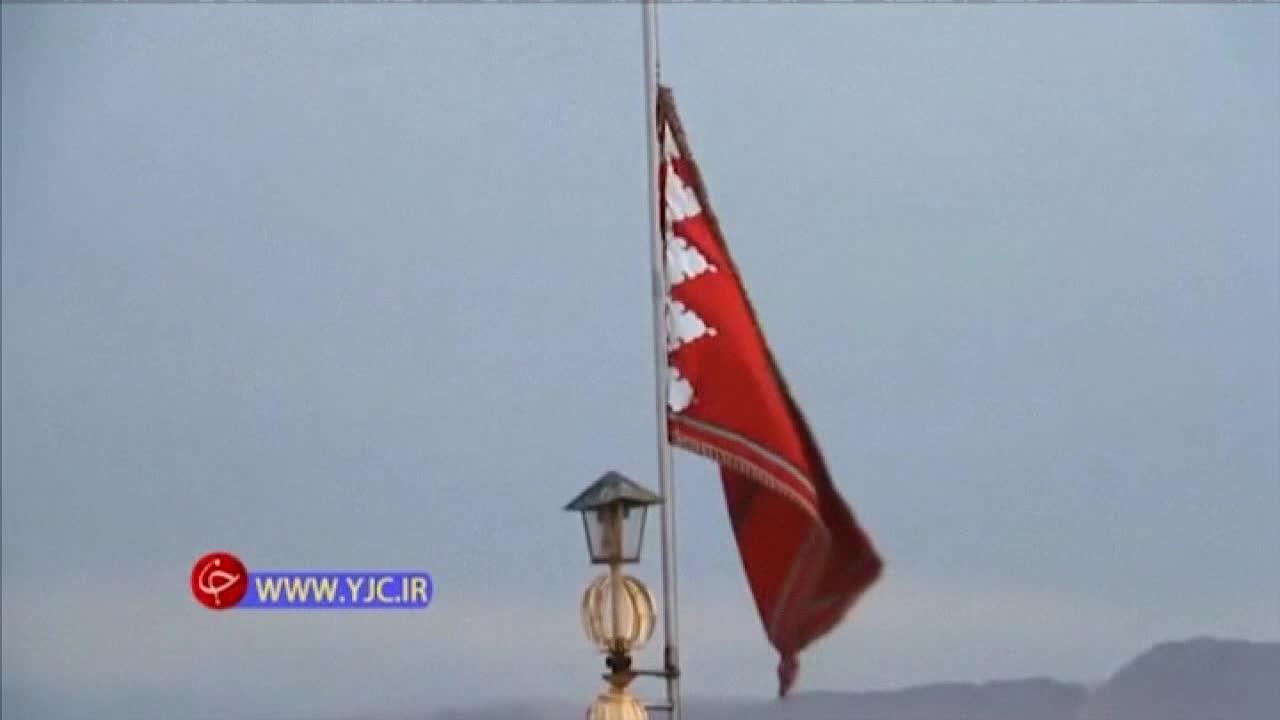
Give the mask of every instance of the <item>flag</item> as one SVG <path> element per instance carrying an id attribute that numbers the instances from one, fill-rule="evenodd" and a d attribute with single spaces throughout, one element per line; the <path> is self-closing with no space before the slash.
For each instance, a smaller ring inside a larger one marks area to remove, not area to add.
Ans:
<path id="1" fill-rule="evenodd" d="M 866 589 L 880 576 L 882 561 L 832 481 L 820 451 L 773 358 L 708 201 L 708 197 L 679 120 L 670 90 L 663 86 L 658 94 L 659 194 L 669 293 L 666 310 L 669 358 L 668 429 L 672 444 L 718 462 L 728 510 L 745 573 L 768 639 L 779 653 L 779 695 L 784 697 L 795 681 L 800 652 L 839 623 Z"/>

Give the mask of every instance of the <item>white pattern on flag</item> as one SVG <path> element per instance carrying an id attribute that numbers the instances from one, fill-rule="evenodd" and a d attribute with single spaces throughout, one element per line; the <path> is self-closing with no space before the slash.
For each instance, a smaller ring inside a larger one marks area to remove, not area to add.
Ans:
<path id="1" fill-rule="evenodd" d="M 668 297 L 666 317 L 667 322 L 668 352 L 673 351 L 683 345 L 694 341 L 705 336 L 713 336 L 717 333 L 713 328 L 709 328 L 699 316 L 681 302 Z"/>
<path id="2" fill-rule="evenodd" d="M 664 195 L 667 211 L 668 222 L 677 222 L 700 214 L 702 210 L 695 194 L 675 171 L 674 167 L 668 162 Z"/>
<path id="3" fill-rule="evenodd" d="M 673 234 L 668 231 L 670 239 L 666 247 L 667 275 L 672 286 L 678 285 L 685 281 L 696 277 L 705 272 L 715 272 L 716 268 L 710 264 L 696 247 L 690 245 L 685 239 Z"/>
<path id="4" fill-rule="evenodd" d="M 664 124 L 661 141 L 663 149 L 664 162 L 676 158 L 680 157 L 679 149 L 672 136 L 671 129 L 669 124 Z"/>
<path id="5" fill-rule="evenodd" d="M 674 412 L 679 413 L 686 409 L 692 402 L 694 393 L 691 384 L 681 376 L 678 368 L 671 366 L 669 370 L 668 399 L 668 406 Z"/>

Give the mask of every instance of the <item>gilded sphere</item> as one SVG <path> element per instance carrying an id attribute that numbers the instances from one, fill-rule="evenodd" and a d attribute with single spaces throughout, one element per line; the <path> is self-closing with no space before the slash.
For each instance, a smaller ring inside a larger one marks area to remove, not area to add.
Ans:
<path id="1" fill-rule="evenodd" d="M 647 711 L 642 703 L 625 691 L 612 690 L 598 696 L 596 700 L 588 709 L 586 715 L 586 720 L 648 720 Z"/>
<path id="2" fill-rule="evenodd" d="M 602 653 L 607 653 L 616 646 L 626 652 L 640 649 L 652 636 L 654 630 L 655 604 L 652 594 L 645 585 L 635 578 L 625 575 L 618 575 L 617 611 L 615 616 L 614 601 L 614 582 L 610 574 L 606 573 L 599 576 L 588 585 L 582 600 L 582 620 L 585 633 L 589 641 Z"/>

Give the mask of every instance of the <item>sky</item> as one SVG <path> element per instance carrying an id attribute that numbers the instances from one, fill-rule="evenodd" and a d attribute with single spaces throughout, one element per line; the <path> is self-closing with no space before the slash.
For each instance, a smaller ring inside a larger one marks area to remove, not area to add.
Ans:
<path id="1" fill-rule="evenodd" d="M 290 719 L 418 711 L 523 698 L 591 699 L 602 668 L 578 626 L 577 599 L 591 576 L 578 521 L 561 506 L 607 468 L 656 486 L 640 15 L 637 6 L 451 6 L 2 8 L 2 613 L 3 715 L 36 719 Z M 1280 7 L 700 7 L 663 7 L 660 56 L 715 207 L 778 360 L 823 447 L 837 483 L 886 559 L 886 574 L 843 625 L 804 654 L 798 690 L 888 688 L 924 682 L 1043 675 L 1094 683 L 1155 642 L 1199 635 L 1280 640 L 1280 133 Z M 681 453 L 676 468 L 684 687 L 689 695 L 766 697 L 775 690 L 774 664 L 742 576 L 713 464 Z M 425 568 L 436 580 L 433 606 L 421 613 L 213 613 L 194 603 L 187 582 L 192 562 L 208 549 L 232 550 L 252 569 Z M 658 588 L 656 523 L 636 575 Z"/>

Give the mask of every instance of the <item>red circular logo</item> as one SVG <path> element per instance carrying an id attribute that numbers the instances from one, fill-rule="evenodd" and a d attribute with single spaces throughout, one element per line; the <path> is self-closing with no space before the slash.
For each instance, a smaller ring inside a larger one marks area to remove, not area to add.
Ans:
<path id="1" fill-rule="evenodd" d="M 224 552 L 211 552 L 199 558 L 195 563 L 191 572 L 191 589 L 197 601 L 208 608 L 215 610 L 226 610 L 238 604 L 245 594 L 248 586 L 248 571 L 242 562 L 232 554 Z"/>

